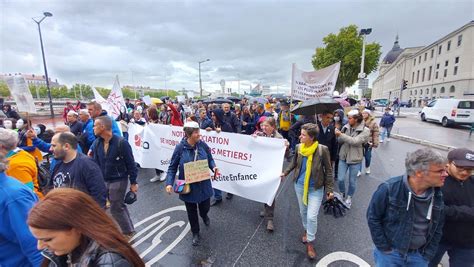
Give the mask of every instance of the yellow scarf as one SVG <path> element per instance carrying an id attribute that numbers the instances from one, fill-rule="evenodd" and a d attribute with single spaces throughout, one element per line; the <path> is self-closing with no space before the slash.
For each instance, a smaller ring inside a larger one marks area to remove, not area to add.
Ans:
<path id="1" fill-rule="evenodd" d="M 316 141 L 310 146 L 308 147 L 307 148 L 303 142 L 300 146 L 299 153 L 303 156 L 307 157 L 306 168 L 306 170 L 304 182 L 304 188 L 303 201 L 304 205 L 308 206 L 308 196 L 309 186 L 311 171 L 313 156 L 318 146 L 318 142 Z"/>

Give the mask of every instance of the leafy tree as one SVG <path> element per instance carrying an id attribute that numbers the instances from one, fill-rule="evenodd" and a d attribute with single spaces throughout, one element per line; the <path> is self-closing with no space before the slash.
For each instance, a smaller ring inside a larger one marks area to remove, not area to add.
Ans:
<path id="1" fill-rule="evenodd" d="M 347 27 L 341 28 L 338 34 L 332 33 L 323 38 L 323 40 L 325 47 L 318 47 L 312 58 L 312 64 L 315 69 L 320 69 L 341 61 L 341 66 L 336 87 L 339 92 L 343 92 L 345 88 L 353 85 L 358 79 L 358 74 L 360 71 L 362 48 L 362 37 L 358 35 L 358 29 L 356 25 L 350 25 Z M 379 58 L 381 54 L 381 47 L 378 43 L 372 42 L 374 43 L 366 43 L 365 52 L 364 72 L 368 75 L 377 68 Z"/>
<path id="2" fill-rule="evenodd" d="M 11 95 L 8 87 L 6 83 L 2 81 L 0 81 L 0 97 L 7 97 Z"/>

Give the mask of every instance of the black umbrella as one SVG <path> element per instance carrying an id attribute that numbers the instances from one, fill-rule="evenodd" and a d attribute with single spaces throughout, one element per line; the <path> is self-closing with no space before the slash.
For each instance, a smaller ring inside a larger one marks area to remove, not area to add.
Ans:
<path id="1" fill-rule="evenodd" d="M 351 104 L 349 105 L 353 106 L 359 101 L 353 98 L 348 98 L 346 100 Z"/>
<path id="2" fill-rule="evenodd" d="M 240 99 L 242 98 L 232 96 L 228 96 L 230 97 L 227 97 L 227 99 L 232 101 L 236 103 L 237 103 L 242 100 Z"/>
<path id="3" fill-rule="evenodd" d="M 336 110 L 341 108 L 341 106 L 338 102 L 331 98 L 315 98 L 317 99 L 312 99 L 302 102 L 298 105 L 297 105 L 290 111 L 294 114 L 299 115 L 303 115 L 307 116 L 311 115 L 320 114 L 327 111 L 332 112 Z"/>
<path id="4" fill-rule="evenodd" d="M 226 99 L 212 99 L 210 100 L 206 100 L 202 102 L 205 104 L 212 104 L 210 103 L 218 104 L 222 104 L 227 103 L 232 104 L 233 102 L 233 101 Z"/>

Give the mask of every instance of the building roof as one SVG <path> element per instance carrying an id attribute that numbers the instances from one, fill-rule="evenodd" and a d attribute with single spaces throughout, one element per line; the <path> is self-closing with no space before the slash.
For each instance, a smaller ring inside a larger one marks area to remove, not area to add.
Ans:
<path id="1" fill-rule="evenodd" d="M 387 54 L 384 58 L 382 62 L 384 64 L 392 64 L 398 57 L 403 51 L 404 50 L 400 48 L 398 40 L 398 35 L 397 35 L 393 46 L 392 48 Z"/>

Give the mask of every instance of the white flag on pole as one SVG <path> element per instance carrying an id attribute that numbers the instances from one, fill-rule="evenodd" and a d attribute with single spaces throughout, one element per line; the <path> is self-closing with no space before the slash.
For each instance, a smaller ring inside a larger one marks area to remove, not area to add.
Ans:
<path id="1" fill-rule="evenodd" d="M 103 110 L 106 110 L 109 114 L 110 110 L 110 107 L 106 99 L 100 95 L 100 94 L 95 87 L 92 87 L 92 89 L 94 96 L 94 101 L 100 104 L 101 104 Z"/>
<path id="2" fill-rule="evenodd" d="M 292 75 L 292 95 L 293 99 L 300 100 L 304 101 L 305 100 L 323 97 L 332 97 L 336 84 L 340 68 L 340 62 L 339 62 L 319 70 L 308 72 L 303 71 L 297 68 L 295 63 L 293 64 Z"/>
<path id="3" fill-rule="evenodd" d="M 17 110 L 21 112 L 36 113 L 36 107 L 31 93 L 24 77 L 20 75 L 13 76 L 9 76 L 4 79 L 12 95 L 16 102 Z"/>
<path id="4" fill-rule="evenodd" d="M 113 117 L 114 119 L 118 117 L 120 114 L 121 108 L 126 106 L 125 105 L 125 101 L 123 95 L 122 90 L 119 83 L 118 75 L 117 75 L 112 89 L 107 99 L 108 105 L 109 103 L 110 110 L 107 110 L 109 115 Z"/>

